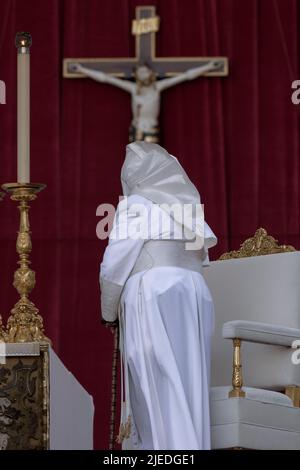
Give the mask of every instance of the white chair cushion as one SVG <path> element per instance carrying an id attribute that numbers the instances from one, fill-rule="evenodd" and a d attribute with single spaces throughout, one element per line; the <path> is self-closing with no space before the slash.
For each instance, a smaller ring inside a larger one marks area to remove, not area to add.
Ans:
<path id="1" fill-rule="evenodd" d="M 279 392 L 268 390 L 249 387 L 243 387 L 242 389 L 245 393 L 247 399 L 258 401 L 262 403 L 268 403 L 281 405 L 286 406 L 294 406 L 291 398 L 284 394 Z M 210 391 L 210 397 L 211 401 L 223 400 L 229 398 L 229 393 L 232 389 L 232 386 L 219 386 L 215 387 L 212 387 Z"/>
<path id="2" fill-rule="evenodd" d="M 238 338 L 247 341 L 259 343 L 276 345 L 288 347 L 291 347 L 294 340 L 300 339 L 300 329 L 293 328 L 280 325 L 250 321 L 237 320 L 235 321 L 230 321 L 223 324 L 222 334 L 223 338 L 229 339 Z"/>

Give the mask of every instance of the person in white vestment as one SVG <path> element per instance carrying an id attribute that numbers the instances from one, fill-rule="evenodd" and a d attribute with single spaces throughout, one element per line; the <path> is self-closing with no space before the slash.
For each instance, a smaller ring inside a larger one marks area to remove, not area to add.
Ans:
<path id="1" fill-rule="evenodd" d="M 122 387 L 121 434 L 123 449 L 169 450 L 192 449 L 210 449 L 210 427 L 209 396 L 211 339 L 214 327 L 214 309 L 210 292 L 201 273 L 203 265 L 208 264 L 208 249 L 216 244 L 217 238 L 196 210 L 191 217 L 181 218 L 169 209 L 174 204 L 194 209 L 200 205 L 200 195 L 180 164 L 178 160 L 157 144 L 141 142 L 135 142 L 128 145 L 121 175 L 124 199 L 119 203 L 109 241 L 102 261 L 100 276 L 102 318 L 111 325 L 119 319 L 121 356 L 124 369 Z M 193 245 L 193 241 L 202 240 L 201 244 Z"/>

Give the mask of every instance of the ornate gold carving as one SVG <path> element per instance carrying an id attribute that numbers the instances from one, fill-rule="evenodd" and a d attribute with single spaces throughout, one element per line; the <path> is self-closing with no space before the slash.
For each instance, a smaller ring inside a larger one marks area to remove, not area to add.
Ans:
<path id="1" fill-rule="evenodd" d="M 242 389 L 243 383 L 242 373 L 241 354 L 241 340 L 237 338 L 236 337 L 233 341 L 234 350 L 233 353 L 233 363 L 232 384 L 233 388 L 229 393 L 229 397 L 245 397 L 245 393 Z"/>
<path id="2" fill-rule="evenodd" d="M 149 33 L 155 33 L 159 31 L 160 19 L 158 16 L 154 16 L 154 17 L 138 19 L 134 19 L 132 22 L 132 34 L 135 35 L 139 35 Z"/>
<path id="3" fill-rule="evenodd" d="M 292 385 L 293 386 L 290 386 L 286 387 L 285 392 L 286 395 L 290 397 L 293 401 L 294 408 L 295 407 L 300 407 L 300 387 Z"/>
<path id="4" fill-rule="evenodd" d="M 218 259 L 222 260 L 226 260 L 230 259 L 257 256 L 280 253 L 296 251 L 294 247 L 290 245 L 279 245 L 277 240 L 271 236 L 267 234 L 267 231 L 263 228 L 259 228 L 255 233 L 253 237 L 247 239 L 243 242 L 238 250 L 225 253 Z"/>
<path id="5" fill-rule="evenodd" d="M 44 335 L 43 320 L 39 314 L 39 310 L 35 306 L 28 298 L 22 297 L 16 304 L 11 311 L 11 315 L 8 320 L 7 325 L 7 342 L 29 342 L 33 341 L 42 342 L 50 342 L 50 340 Z"/>
<path id="6" fill-rule="evenodd" d="M 51 342 L 44 334 L 43 320 L 39 313 L 39 311 L 33 303 L 29 299 L 29 295 L 35 286 L 35 273 L 30 267 L 31 262 L 29 258 L 32 248 L 30 227 L 29 220 L 29 203 L 37 198 L 37 194 L 46 186 L 42 184 L 21 184 L 14 183 L 2 185 L 4 189 L 11 194 L 11 199 L 19 203 L 20 219 L 20 225 L 17 240 L 16 248 L 19 255 L 19 268 L 15 271 L 13 284 L 20 296 L 20 300 L 15 304 L 7 323 L 7 331 L 6 342 L 30 342 L 34 341 L 43 342 Z"/>
<path id="7" fill-rule="evenodd" d="M 6 341 L 6 333 L 5 329 L 3 325 L 2 318 L 1 314 L 0 316 L 0 344 L 2 341 L 2 343 Z"/>

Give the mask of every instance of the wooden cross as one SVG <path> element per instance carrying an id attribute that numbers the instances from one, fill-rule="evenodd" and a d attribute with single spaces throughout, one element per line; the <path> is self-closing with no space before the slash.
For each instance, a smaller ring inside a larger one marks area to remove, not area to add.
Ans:
<path id="1" fill-rule="evenodd" d="M 136 17 L 133 23 L 132 32 L 136 38 L 136 56 L 131 58 L 68 58 L 64 59 L 63 68 L 63 76 L 67 78 L 81 78 L 83 74 L 72 71 L 72 65 L 80 63 L 82 66 L 96 70 L 100 70 L 105 73 L 120 77 L 126 79 L 132 79 L 134 75 L 134 71 L 137 66 L 141 64 L 145 64 L 155 72 L 158 79 L 177 75 L 189 69 L 207 64 L 212 61 L 217 61 L 219 65 L 217 69 L 205 73 L 205 76 L 224 76 L 228 75 L 228 62 L 227 57 L 156 57 L 156 33 L 159 28 L 159 18 L 156 14 L 155 10 L 155 6 L 138 6 L 136 9 Z"/>

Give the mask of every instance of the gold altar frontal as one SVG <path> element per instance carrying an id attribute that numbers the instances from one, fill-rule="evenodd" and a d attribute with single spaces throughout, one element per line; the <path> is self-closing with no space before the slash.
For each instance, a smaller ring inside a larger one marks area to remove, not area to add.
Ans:
<path id="1" fill-rule="evenodd" d="M 49 434 L 50 421 L 49 417 L 50 409 L 49 382 L 49 345 L 36 342 L 28 343 L 2 343 L 0 345 L 0 450 L 49 450 Z"/>

